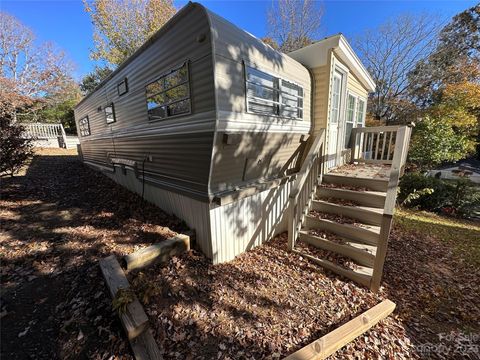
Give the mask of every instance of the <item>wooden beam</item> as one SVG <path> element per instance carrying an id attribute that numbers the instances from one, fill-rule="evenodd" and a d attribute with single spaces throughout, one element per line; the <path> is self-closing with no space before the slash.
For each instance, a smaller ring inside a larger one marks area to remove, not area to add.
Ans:
<path id="1" fill-rule="evenodd" d="M 127 308 L 125 312 L 119 314 L 123 326 L 127 334 L 129 340 L 131 340 L 143 333 L 148 326 L 148 318 L 136 296 L 135 296 L 133 301 L 127 305 Z M 99 261 L 102 273 L 111 294 L 112 298 L 115 298 L 117 291 L 122 288 L 127 290 L 129 287 L 129 283 L 120 265 L 113 254 Z"/>
<path id="2" fill-rule="evenodd" d="M 376 292 L 379 290 L 383 273 L 383 268 L 386 257 L 387 250 L 388 244 L 388 240 L 392 226 L 393 222 L 393 215 L 384 214 L 382 220 L 381 228 L 377 250 L 373 268 L 374 269 L 371 281 L 370 288 L 371 291 Z"/>
<path id="3" fill-rule="evenodd" d="M 392 313 L 396 305 L 391 300 L 385 300 L 357 317 L 336 329 L 287 357 L 283 360 L 309 360 L 324 359 L 331 355 L 338 350 L 365 332 Z"/>
<path id="4" fill-rule="evenodd" d="M 180 254 L 190 249 L 190 236 L 183 234 L 179 234 L 172 238 L 170 238 L 161 242 L 147 247 L 126 256 L 122 259 L 122 263 L 125 269 L 129 271 L 131 270 L 143 268 L 161 262 L 167 262 L 172 256 Z"/>
<path id="5" fill-rule="evenodd" d="M 153 336 L 150 331 L 150 329 L 146 329 L 141 335 L 134 339 L 130 341 L 131 347 L 133 351 L 136 360 L 160 360 L 164 358 L 158 347 Z"/>

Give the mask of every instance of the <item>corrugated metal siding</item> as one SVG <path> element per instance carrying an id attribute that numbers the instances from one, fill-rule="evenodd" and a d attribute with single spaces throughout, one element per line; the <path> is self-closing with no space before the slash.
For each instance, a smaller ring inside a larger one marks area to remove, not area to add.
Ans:
<path id="1" fill-rule="evenodd" d="M 211 194 L 243 186 L 252 181 L 282 176 L 280 170 L 294 154 L 299 147 L 301 134 L 308 134 L 310 127 L 311 79 L 308 70 L 298 62 L 266 45 L 258 39 L 213 13 L 209 13 L 212 26 L 212 33 L 215 62 L 215 75 L 218 117 L 217 135 L 213 152 L 210 188 Z M 253 114 L 246 112 L 244 61 L 249 65 L 286 80 L 292 81 L 302 86 L 304 91 L 303 108 L 303 119 L 297 120 L 286 118 Z M 256 180 L 250 176 L 244 177 L 246 162 L 249 161 L 249 168 L 255 159 L 269 160 L 258 165 L 254 172 L 261 174 Z M 223 132 L 240 134 L 242 139 L 240 144 L 228 145 L 223 144 Z"/>
<path id="2" fill-rule="evenodd" d="M 113 168 L 109 161 L 112 156 L 136 161 L 140 171 L 141 163 L 147 154 L 153 156 L 153 162 L 145 162 L 145 198 L 167 211 L 175 214 L 196 230 L 199 248 L 216 263 L 232 259 L 237 255 L 267 240 L 277 233 L 286 229 L 285 215 L 291 183 L 267 190 L 227 205 L 210 209 L 206 201 L 191 199 L 203 193 L 205 199 L 210 194 L 243 185 L 256 179 L 243 180 L 247 158 L 252 169 L 270 177 L 280 176 L 280 170 L 301 146 L 300 136 L 309 132 L 311 125 L 310 121 L 311 79 L 308 70 L 296 61 L 270 48 L 257 39 L 210 12 L 206 17 L 202 6 L 189 4 L 191 9 L 173 26 L 117 73 L 101 88 L 78 106 L 75 112 L 77 121 L 87 113 L 90 117 L 92 135 L 81 139 L 84 161 Z M 299 84 L 304 88 L 304 119 L 299 121 L 283 118 L 259 116 L 245 113 L 243 59 L 253 66 Z M 190 59 L 190 74 L 192 98 L 192 114 L 153 123 L 148 122 L 144 87 L 163 73 L 180 64 L 186 59 Z M 125 174 L 117 168 L 116 172 L 107 175 L 134 192 L 141 193 L 142 180 L 130 170 Z M 99 107 L 114 101 L 117 123 L 106 125 L 103 111 L 96 112 Z M 223 145 L 224 132 L 241 134 L 241 143 L 234 145 Z M 117 94 L 117 83 L 128 77 L 129 92 L 120 98 Z M 254 165 L 254 160 L 265 157 L 270 159 L 268 170 Z M 203 32 L 208 38 L 200 44 L 195 40 Z M 213 54 L 210 38 L 212 37 L 215 50 Z"/>
<path id="3" fill-rule="evenodd" d="M 82 142 L 81 145 L 83 160 L 92 162 L 100 164 L 106 167 L 109 163 L 109 159 L 110 155 L 114 153 L 113 149 L 113 144 L 111 139 L 107 138 L 102 140 L 90 141 Z"/>
<path id="4" fill-rule="evenodd" d="M 240 133 L 241 139 L 240 143 L 228 145 L 223 143 L 223 134 L 218 134 L 215 146 L 217 150 L 214 155 L 210 184 L 210 189 L 214 193 L 231 189 L 251 182 L 251 180 L 243 180 L 247 159 L 251 161 L 265 160 L 256 166 L 256 170 L 267 178 L 274 178 L 282 176 L 281 171 L 286 169 L 288 164 L 294 165 L 294 153 L 301 145 L 300 139 L 302 135 L 293 133 L 266 133 Z"/>
<path id="5" fill-rule="evenodd" d="M 147 154 L 153 156 L 153 162 L 145 162 L 145 170 L 149 176 L 159 179 L 181 192 L 192 193 L 207 199 L 208 195 L 208 179 L 216 118 L 212 52 L 210 27 L 205 10 L 201 6 L 192 4 L 176 24 L 166 31 L 140 54 L 133 59 L 91 96 L 79 104 L 75 111 L 76 121 L 88 114 L 90 121 L 91 136 L 80 138 L 85 160 L 108 166 L 110 157 L 129 159 L 141 163 Z M 185 60 L 189 60 L 189 69 L 192 110 L 191 114 L 153 122 L 148 120 L 145 90 L 146 85 L 177 66 L 181 65 Z M 110 125 L 106 124 L 103 107 L 110 103 L 114 102 L 116 122 Z M 128 93 L 122 96 L 118 95 L 117 86 L 126 76 L 128 80 Z M 207 37 L 203 42 L 198 42 L 197 38 L 201 33 Z M 96 111 L 101 105 L 102 111 Z"/>
<path id="6" fill-rule="evenodd" d="M 286 55 L 276 51 L 258 39 L 215 14 L 209 12 L 212 26 L 212 33 L 215 55 L 215 76 L 217 91 L 217 108 L 219 112 L 218 127 L 219 131 L 232 130 L 229 126 L 240 127 L 245 124 L 244 130 L 279 131 L 279 127 L 284 126 L 290 131 L 305 132 L 310 131 L 310 97 L 311 81 L 309 72 L 303 65 Z M 302 86 L 304 90 L 304 115 L 303 120 L 294 120 L 285 118 L 262 116 L 246 113 L 245 92 L 245 81 L 243 65 L 243 61 L 254 67 L 277 76 L 283 79 L 292 81 Z M 251 125 L 257 125 L 258 129 Z"/>
<path id="7" fill-rule="evenodd" d="M 287 229 L 286 214 L 286 209 L 288 205 L 288 198 L 292 183 L 291 181 L 278 187 L 270 189 L 227 205 L 218 207 L 210 210 L 210 218 L 212 242 L 212 260 L 214 264 L 231 260 L 236 256 L 261 244 L 270 239 L 275 235 Z"/>

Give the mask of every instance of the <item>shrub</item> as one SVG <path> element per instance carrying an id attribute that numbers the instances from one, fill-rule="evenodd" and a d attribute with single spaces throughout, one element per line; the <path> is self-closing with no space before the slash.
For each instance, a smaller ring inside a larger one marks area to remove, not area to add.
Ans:
<path id="1" fill-rule="evenodd" d="M 453 210 L 454 214 L 459 216 L 468 218 L 476 215 L 480 214 L 480 188 L 467 178 L 461 179 L 449 183 L 449 204 Z"/>
<path id="2" fill-rule="evenodd" d="M 426 176 L 417 172 L 405 174 L 400 181 L 400 192 L 398 196 L 399 203 L 409 206 L 407 207 L 416 207 L 423 210 L 436 211 L 447 204 L 448 201 L 447 186 L 442 180 L 432 177 Z M 414 198 L 413 194 L 417 193 L 422 192 L 421 196 Z M 425 189 L 430 189 L 433 191 L 422 191 Z"/>
<path id="3" fill-rule="evenodd" d="M 12 124 L 7 118 L 0 118 L 0 174 L 8 174 L 12 176 L 18 171 L 33 154 L 33 147 L 30 139 L 27 139 L 21 136 L 26 131 L 24 127 L 18 124 Z"/>
<path id="4" fill-rule="evenodd" d="M 398 197 L 399 203 L 403 205 L 429 211 L 442 212 L 449 214 L 468 218 L 474 215 L 480 208 L 480 188 L 467 178 L 455 180 L 443 180 L 416 172 L 405 174 L 400 181 L 400 191 Z"/>

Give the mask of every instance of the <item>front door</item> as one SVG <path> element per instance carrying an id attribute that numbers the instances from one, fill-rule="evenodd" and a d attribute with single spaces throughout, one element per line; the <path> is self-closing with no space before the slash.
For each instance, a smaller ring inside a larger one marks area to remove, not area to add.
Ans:
<path id="1" fill-rule="evenodd" d="M 331 104 L 328 128 L 328 148 L 327 169 L 337 166 L 337 154 L 339 142 L 340 135 L 339 130 L 341 118 L 342 91 L 343 79 L 343 74 L 337 71 L 335 71 L 333 78 L 331 98 Z"/>

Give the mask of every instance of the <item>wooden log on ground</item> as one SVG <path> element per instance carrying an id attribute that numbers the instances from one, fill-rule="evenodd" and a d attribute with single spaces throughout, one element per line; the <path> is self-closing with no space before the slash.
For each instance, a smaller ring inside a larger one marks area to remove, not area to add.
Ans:
<path id="1" fill-rule="evenodd" d="M 190 236 L 182 234 L 181 234 L 161 242 L 147 247 L 126 256 L 122 259 L 122 264 L 127 271 L 143 268 L 157 263 L 166 262 L 173 256 L 180 254 L 190 249 Z"/>
<path id="2" fill-rule="evenodd" d="M 127 305 L 126 312 L 119 314 L 122 324 L 130 341 L 143 333 L 148 326 L 148 318 L 136 296 L 135 296 L 133 301 Z M 129 287 L 129 283 L 120 265 L 113 254 L 101 260 L 100 263 L 101 270 L 112 298 L 115 298 L 117 291 L 122 288 L 127 290 Z"/>
<path id="3" fill-rule="evenodd" d="M 131 347 L 133 351 L 136 360 L 160 360 L 164 358 L 161 354 L 152 334 L 148 328 L 140 335 L 134 339 L 130 341 Z"/>
<path id="4" fill-rule="evenodd" d="M 338 350 L 365 332 L 392 313 L 396 306 L 391 300 L 385 300 L 343 325 L 315 341 L 285 358 L 284 360 L 311 360 L 324 359 L 331 355 Z"/>

